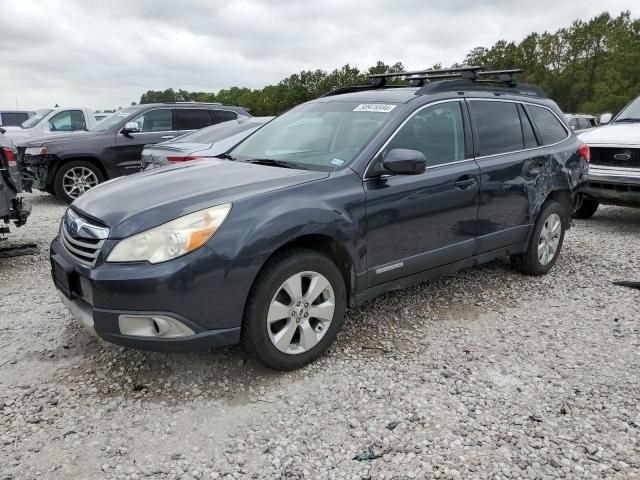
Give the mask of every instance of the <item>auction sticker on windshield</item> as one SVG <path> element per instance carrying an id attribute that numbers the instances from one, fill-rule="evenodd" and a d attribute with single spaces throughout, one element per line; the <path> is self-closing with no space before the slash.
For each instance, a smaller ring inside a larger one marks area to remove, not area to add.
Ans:
<path id="1" fill-rule="evenodd" d="M 397 106 L 392 104 L 360 104 L 352 111 L 363 112 L 368 112 L 389 113 Z"/>

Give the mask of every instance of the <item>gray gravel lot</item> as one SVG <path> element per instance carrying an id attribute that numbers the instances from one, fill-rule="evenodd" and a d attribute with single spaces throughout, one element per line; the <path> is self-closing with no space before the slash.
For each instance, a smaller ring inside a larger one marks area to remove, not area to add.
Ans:
<path id="1" fill-rule="evenodd" d="M 42 248 L 39 255 L 0 260 L 0 479 L 60 478 L 113 479 L 167 478 L 172 479 L 316 478 L 320 479 L 489 478 L 640 478 L 640 290 L 612 285 L 613 280 L 640 280 L 640 210 L 604 207 L 590 221 L 577 221 L 566 237 L 563 253 L 553 272 L 544 278 L 525 277 L 512 271 L 505 259 L 403 291 L 388 294 L 348 314 L 346 326 L 327 356 L 303 370 L 282 375 L 264 369 L 235 349 L 201 354 L 161 354 L 128 350 L 102 343 L 77 326 L 58 300 L 49 277 L 48 244 L 55 234 L 65 206 L 48 195 L 32 195 L 33 213 L 27 226 L 13 232 L 3 246 L 34 241 Z"/>

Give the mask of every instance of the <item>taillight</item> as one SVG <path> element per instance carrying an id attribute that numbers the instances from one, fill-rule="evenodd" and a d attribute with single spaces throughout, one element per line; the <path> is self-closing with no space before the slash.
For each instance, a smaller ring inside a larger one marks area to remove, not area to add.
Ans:
<path id="1" fill-rule="evenodd" d="M 184 157 L 167 157 L 167 159 L 170 163 L 174 163 L 185 162 L 195 160 L 205 159 L 211 157 L 199 156 L 188 156 Z"/>
<path id="2" fill-rule="evenodd" d="M 578 153 L 588 162 L 590 162 L 590 150 L 589 146 L 585 144 L 581 144 L 578 150 Z"/>
<path id="3" fill-rule="evenodd" d="M 3 146 L 2 151 L 4 160 L 7 167 L 16 167 L 17 165 L 17 161 L 15 153 L 12 149 L 4 147 Z"/>

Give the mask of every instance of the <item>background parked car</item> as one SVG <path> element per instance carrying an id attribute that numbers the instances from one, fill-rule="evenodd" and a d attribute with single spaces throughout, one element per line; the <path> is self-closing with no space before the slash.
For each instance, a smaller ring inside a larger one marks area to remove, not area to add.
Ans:
<path id="1" fill-rule="evenodd" d="M 17 153 L 14 145 L 10 139 L 0 133 L 0 221 L 0 236 L 9 232 L 8 224 L 13 221 L 16 226 L 20 226 L 25 223 L 30 212 L 30 206 L 18 194 L 22 191 L 21 178 L 17 163 Z"/>
<path id="2" fill-rule="evenodd" d="M 600 117 L 606 125 L 599 128 L 582 133 L 579 137 L 590 147 L 591 157 L 591 165 L 589 171 L 589 181 L 587 185 L 581 207 L 575 212 L 575 217 L 583 219 L 590 218 L 597 210 L 600 203 L 628 206 L 640 206 L 640 95 L 628 105 L 611 121 L 612 114 L 605 114 Z"/>
<path id="3" fill-rule="evenodd" d="M 141 166 L 141 155 L 144 145 L 171 139 L 210 125 L 236 119 L 241 115 L 249 117 L 249 113 L 241 107 L 212 103 L 165 103 L 133 106 L 121 110 L 103 120 L 86 132 L 77 132 L 69 135 L 53 134 L 32 139 L 18 146 L 19 161 L 26 177 L 25 189 L 37 188 L 56 195 L 69 203 L 86 191 L 105 180 L 139 171 Z"/>
<path id="4" fill-rule="evenodd" d="M 0 126 L 4 127 L 11 126 L 18 126 L 31 117 L 35 115 L 36 112 L 32 111 L 6 110 L 0 110 Z"/>
<path id="5" fill-rule="evenodd" d="M 595 116 L 586 114 L 565 114 L 565 117 L 573 131 L 577 134 L 590 129 L 598 127 L 599 125 L 597 118 Z"/>
<path id="6" fill-rule="evenodd" d="M 65 107 L 61 108 L 39 110 L 36 114 L 28 119 L 19 126 L 15 127 L 6 128 L 6 135 L 11 138 L 16 145 L 20 145 L 31 138 L 37 137 L 51 133 L 65 133 L 88 130 L 96 124 L 93 112 L 90 108 L 84 107 Z"/>
<path id="7" fill-rule="evenodd" d="M 237 119 L 210 126 L 189 134 L 183 135 L 175 139 L 145 147 L 142 153 L 142 169 L 148 169 L 156 168 L 164 165 L 199 159 L 215 157 L 227 151 L 274 117 L 246 117 L 242 116 Z"/>

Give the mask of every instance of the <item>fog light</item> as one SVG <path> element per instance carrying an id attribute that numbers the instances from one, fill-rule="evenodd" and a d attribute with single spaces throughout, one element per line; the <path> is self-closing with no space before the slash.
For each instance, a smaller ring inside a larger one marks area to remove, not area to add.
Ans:
<path id="1" fill-rule="evenodd" d="M 151 316 L 143 315 L 120 315 L 118 319 L 119 329 L 123 335 L 163 338 L 172 338 L 192 336 L 196 333 L 183 323 L 176 319 L 168 316 L 156 315 Z"/>

